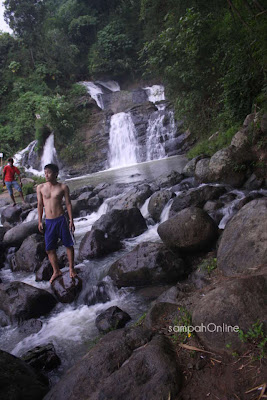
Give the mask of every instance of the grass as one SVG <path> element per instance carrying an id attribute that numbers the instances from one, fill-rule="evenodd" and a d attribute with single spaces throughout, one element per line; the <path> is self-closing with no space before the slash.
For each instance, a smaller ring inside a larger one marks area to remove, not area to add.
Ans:
<path id="1" fill-rule="evenodd" d="M 239 330 L 238 335 L 240 340 L 245 343 L 249 343 L 252 344 L 253 348 L 253 358 L 256 360 L 261 360 L 265 357 L 267 344 L 267 337 L 263 329 L 263 323 L 258 320 L 257 320 L 246 333 L 242 330 Z"/>

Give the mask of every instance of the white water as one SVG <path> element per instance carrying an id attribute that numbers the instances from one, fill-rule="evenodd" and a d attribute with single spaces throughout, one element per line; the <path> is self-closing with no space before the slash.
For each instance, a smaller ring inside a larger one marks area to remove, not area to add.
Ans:
<path id="1" fill-rule="evenodd" d="M 150 87 L 145 87 L 144 89 L 146 92 L 148 96 L 149 101 L 155 103 L 159 101 L 165 100 L 165 95 L 164 86 L 162 85 L 154 85 Z"/>
<path id="2" fill-rule="evenodd" d="M 83 81 L 85 82 L 80 82 L 80 84 L 86 87 L 89 94 L 96 102 L 99 107 L 99 108 L 104 109 L 104 105 L 102 97 L 103 92 L 101 88 L 94 83 L 92 82 Z"/>
<path id="3" fill-rule="evenodd" d="M 116 114 L 111 117 L 110 135 L 109 142 L 109 167 L 121 167 L 130 165 L 134 164 L 138 162 L 138 151 L 136 135 L 136 130 L 130 115 L 131 114 L 122 112 Z"/>
<path id="4" fill-rule="evenodd" d="M 37 144 L 37 140 L 34 140 L 25 148 L 19 152 L 17 153 L 13 156 L 15 166 L 16 164 L 21 166 L 21 161 L 23 157 L 23 155 L 27 152 L 29 152 L 29 157 L 30 155 L 34 149 L 35 145 Z"/>
<path id="5" fill-rule="evenodd" d="M 56 150 L 54 146 L 54 135 L 52 132 L 47 139 L 44 146 L 43 153 L 41 160 L 41 170 L 43 173 L 44 166 L 50 163 L 56 162 L 57 158 L 57 155 Z"/>
<path id="6" fill-rule="evenodd" d="M 115 81 L 111 80 L 109 81 L 96 81 L 97 84 L 99 84 L 113 92 L 121 91 L 120 90 L 120 85 Z"/>

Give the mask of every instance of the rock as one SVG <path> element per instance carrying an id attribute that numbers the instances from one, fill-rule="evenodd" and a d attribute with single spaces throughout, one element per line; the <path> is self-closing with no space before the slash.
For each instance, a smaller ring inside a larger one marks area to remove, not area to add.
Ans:
<path id="1" fill-rule="evenodd" d="M 77 276 L 74 278 L 70 278 L 69 273 L 69 271 L 66 271 L 66 272 L 62 274 L 63 275 L 54 280 L 51 286 L 53 291 L 59 302 L 64 303 L 69 303 L 73 302 L 76 297 L 80 292 L 82 288 L 82 280 Z"/>
<path id="2" fill-rule="evenodd" d="M 186 178 L 185 180 L 184 178 L 182 182 L 178 184 L 173 186 L 171 189 L 173 192 L 176 192 L 188 190 L 194 187 L 195 187 L 195 182 L 194 178 Z"/>
<path id="3" fill-rule="evenodd" d="M 101 281 L 94 286 L 89 288 L 83 295 L 82 301 L 83 303 L 89 305 L 87 306 L 93 305 L 99 303 L 105 303 L 111 300 L 109 294 L 109 285 L 106 281 Z"/>
<path id="4" fill-rule="evenodd" d="M 206 158 L 206 156 L 200 155 L 202 156 L 198 156 L 189 161 L 185 166 L 183 170 L 183 175 L 187 177 L 193 177 L 195 173 L 195 170 L 197 162 L 203 158 Z"/>
<path id="5" fill-rule="evenodd" d="M 149 185 L 147 184 L 141 184 L 143 185 L 139 185 L 136 187 L 131 189 L 124 195 L 118 200 L 115 203 L 113 208 L 115 209 L 122 210 L 126 210 L 134 208 L 141 208 L 141 207 L 145 201 L 145 200 L 151 196 L 152 192 Z"/>
<path id="6" fill-rule="evenodd" d="M 37 194 L 35 193 L 31 193 L 33 194 L 29 194 L 25 196 L 25 201 L 28 203 L 33 203 L 37 202 Z"/>
<path id="7" fill-rule="evenodd" d="M 266 113 L 264 114 L 263 115 L 261 119 L 260 126 L 262 132 L 266 134 L 267 132 L 267 113 Z"/>
<path id="8" fill-rule="evenodd" d="M 205 158 L 198 161 L 195 168 L 195 179 L 200 183 L 206 183 L 210 181 L 209 174 L 210 174 L 209 167 L 210 160 L 209 158 Z"/>
<path id="9" fill-rule="evenodd" d="M 162 243 L 155 243 L 145 242 L 138 245 L 130 252 L 123 256 L 112 264 L 109 270 L 108 274 L 113 280 L 118 287 L 127 286 L 148 286 L 156 284 L 161 284 L 175 282 L 185 274 L 185 266 L 183 261 L 176 252 L 174 253 L 166 248 Z"/>
<path id="10" fill-rule="evenodd" d="M 53 269 L 51 264 L 48 258 L 44 258 L 40 268 L 36 271 L 36 281 L 49 281 L 53 273 Z M 57 255 L 59 268 L 61 269 L 69 266 L 67 257 L 66 253 L 66 249 L 65 246 L 60 246 L 57 250 Z"/>
<path id="11" fill-rule="evenodd" d="M 91 231 L 86 233 L 82 240 L 80 244 L 79 251 L 79 260 L 83 261 L 82 260 L 90 258 L 97 258 L 118 250 L 121 249 L 122 245 L 119 238 L 109 235 L 101 230 L 97 229 L 92 229 Z"/>
<path id="12" fill-rule="evenodd" d="M 76 399 L 87 400 L 90 392 L 90 400 L 105 399 L 115 400 L 122 399 L 133 400 L 142 399 L 156 400 L 160 399 L 175 398 L 179 393 L 182 381 L 182 375 L 178 367 L 174 350 L 170 340 L 163 336 L 156 336 L 149 342 L 151 333 L 139 327 L 127 330 L 127 328 L 108 333 L 79 361 L 68 371 L 57 385 L 46 395 L 45 400 L 59 399 L 72 400 Z"/>
<path id="13" fill-rule="evenodd" d="M 0 310 L 0 327 L 5 327 L 9 325 L 10 325 L 10 321 L 8 317 L 4 311 Z"/>
<path id="14" fill-rule="evenodd" d="M 223 203 L 219 201 L 207 201 L 202 209 L 208 213 L 211 213 L 221 208 L 222 206 L 223 208 Z"/>
<path id="15" fill-rule="evenodd" d="M 20 216 L 23 210 L 22 209 L 20 205 L 17 205 L 13 207 L 13 205 L 10 205 L 3 210 L 1 216 L 1 223 L 3 224 L 6 222 L 13 224 L 18 223 L 20 220 Z"/>
<path id="16" fill-rule="evenodd" d="M 218 151 L 211 157 L 209 165 L 210 174 L 209 177 L 212 182 L 218 182 L 228 184 L 235 187 L 239 187 L 243 184 L 245 177 L 245 173 L 242 169 L 238 172 L 235 171 L 235 167 L 239 167 L 240 163 L 240 159 L 238 157 L 238 153 L 235 148 L 235 146 L 229 146 L 229 147 L 222 149 Z"/>
<path id="17" fill-rule="evenodd" d="M 224 275 L 230 276 L 238 274 L 243 274 L 254 273 L 261 266 L 267 265 L 267 198 L 263 198 L 254 200 L 245 205 L 230 221 L 226 226 L 222 236 L 218 250 L 217 258 L 218 262 L 218 268 L 222 271 Z"/>
<path id="18" fill-rule="evenodd" d="M 6 246 L 20 246 L 25 239 L 26 238 L 31 235 L 35 233 L 39 233 L 38 228 L 38 222 L 37 220 L 33 220 L 16 226 L 7 231 L 4 236 L 3 241 Z"/>
<path id="19" fill-rule="evenodd" d="M 184 177 L 183 174 L 180 173 L 174 170 L 171 173 L 166 176 L 162 176 L 157 179 L 156 179 L 155 183 L 161 188 L 174 186 L 174 185 L 178 184 L 182 181 Z"/>
<path id="20" fill-rule="evenodd" d="M 42 328 L 43 324 L 41 320 L 35 319 L 31 319 L 21 322 L 18 327 L 19 332 L 27 335 L 28 336 L 35 333 L 39 332 Z"/>
<path id="21" fill-rule="evenodd" d="M 92 229 L 98 229 L 104 232 L 108 237 L 121 239 L 134 237 L 138 236 L 144 232 L 147 228 L 146 223 L 139 209 L 137 208 L 132 208 L 123 210 L 115 209 L 101 216 L 93 225 Z"/>
<path id="22" fill-rule="evenodd" d="M 34 272 L 39 269 L 41 265 L 43 260 L 46 256 L 44 237 L 43 235 L 35 233 L 25 239 L 22 244 L 18 251 L 16 252 L 12 261 L 12 271 L 21 271 Z"/>
<path id="23" fill-rule="evenodd" d="M 161 191 L 154 193 L 151 197 L 148 204 L 148 210 L 154 221 L 159 222 L 161 214 L 165 206 L 171 198 L 175 196 L 173 192 L 168 190 L 161 190 Z"/>
<path id="24" fill-rule="evenodd" d="M 225 186 L 219 186 L 205 185 L 189 191 L 185 191 L 179 194 L 173 201 L 170 211 L 169 216 L 171 217 L 175 215 L 180 211 L 191 206 L 199 207 L 202 208 L 208 200 L 216 200 L 226 192 Z"/>
<path id="25" fill-rule="evenodd" d="M 166 322 L 167 324 L 171 321 L 175 320 L 179 314 L 178 306 L 176 304 L 164 302 L 159 302 L 150 307 L 148 311 L 144 320 L 144 326 L 148 328 L 149 329 L 156 330 L 160 330 L 164 328 L 166 328 Z"/>
<path id="26" fill-rule="evenodd" d="M 0 206 L 1 208 L 6 206 L 7 205 L 11 204 L 10 203 L 8 200 L 4 199 L 0 199 Z"/>
<path id="27" fill-rule="evenodd" d="M 158 229 L 158 233 L 166 246 L 168 247 L 187 252 L 192 252 L 205 249 L 211 247 L 214 242 L 217 238 L 218 233 L 216 224 L 208 214 L 202 209 L 195 207 L 190 207 L 181 211 L 175 216 L 159 225 Z"/>
<path id="28" fill-rule="evenodd" d="M 34 400 L 42 400 L 49 389 L 48 380 L 37 372 L 23 361 L 20 359 L 4 351 L 0 350 L 0 374 L 1 378 L 0 393 L 1 400 L 21 399 Z"/>
<path id="29" fill-rule="evenodd" d="M 22 178 L 21 180 L 23 185 L 31 184 L 35 184 L 35 181 L 33 179 L 29 178 Z"/>
<path id="30" fill-rule="evenodd" d="M 118 184 L 113 184 L 100 190 L 98 193 L 98 197 L 101 199 L 105 199 L 113 197 L 123 193 L 124 189 L 129 186 L 129 184 L 117 183 Z"/>
<path id="31" fill-rule="evenodd" d="M 248 114 L 245 119 L 243 123 L 243 127 L 245 128 L 249 126 L 250 124 L 254 122 L 255 116 L 256 116 L 255 113 L 250 113 L 252 114 Z"/>
<path id="32" fill-rule="evenodd" d="M 50 293 L 45 290 L 33 287 L 22 282 L 13 281 L 5 284 L 0 284 L 0 307 L 10 318 L 12 322 L 18 321 L 19 322 L 33 318 L 37 318 L 50 312 L 56 304 L 56 300 Z"/>
<path id="33" fill-rule="evenodd" d="M 53 344 L 51 343 L 44 346 L 37 346 L 21 356 L 21 359 L 36 370 L 43 371 L 51 371 L 56 368 L 61 364 L 60 358 L 57 355 Z"/>
<path id="34" fill-rule="evenodd" d="M 97 195 L 93 197 L 88 200 L 88 209 L 91 211 L 95 211 L 100 207 L 102 203 L 102 199 L 100 199 Z"/>
<path id="35" fill-rule="evenodd" d="M 264 181 L 263 178 L 259 178 L 253 173 L 244 184 L 244 188 L 250 191 L 259 189 L 263 184 Z"/>
<path id="36" fill-rule="evenodd" d="M 219 287 L 213 288 L 198 301 L 194 308 L 192 316 L 192 325 L 201 327 L 202 323 L 207 328 L 202 331 L 195 331 L 206 348 L 216 352 L 239 352 L 243 350 L 244 346 L 239 337 L 237 332 L 231 331 L 226 327 L 238 327 L 246 333 L 257 320 L 263 321 L 266 317 L 266 295 L 267 291 L 266 280 L 266 276 L 259 275 L 250 277 L 238 278 L 233 278 L 222 282 Z M 215 328 L 218 326 L 222 328 Z"/>
<path id="37" fill-rule="evenodd" d="M 112 330 L 123 328 L 127 322 L 131 320 L 131 318 L 128 313 L 124 312 L 120 308 L 116 306 L 112 306 L 97 316 L 96 321 L 95 321 L 97 329 L 102 333 L 106 333 Z"/>
<path id="38" fill-rule="evenodd" d="M 87 192 L 90 192 L 94 190 L 94 187 L 89 185 L 90 186 L 84 186 L 73 191 L 72 192 L 70 195 L 71 200 L 77 199 L 78 198 L 80 194 Z"/>

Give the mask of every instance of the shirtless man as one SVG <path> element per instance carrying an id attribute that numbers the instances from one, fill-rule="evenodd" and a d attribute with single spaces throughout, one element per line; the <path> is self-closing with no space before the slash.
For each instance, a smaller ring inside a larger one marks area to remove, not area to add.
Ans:
<path id="1" fill-rule="evenodd" d="M 43 211 L 43 207 L 45 208 L 46 220 L 45 238 L 46 250 L 50 262 L 53 268 L 53 274 L 50 280 L 51 283 L 62 274 L 59 268 L 56 251 L 58 238 L 61 239 L 67 250 L 67 254 L 69 265 L 70 277 L 74 278 L 77 274 L 74 268 L 74 255 L 73 240 L 71 232 L 74 232 L 75 228 L 72 215 L 72 208 L 69 193 L 69 189 L 67 185 L 57 182 L 57 178 L 59 170 L 57 165 L 53 164 L 47 164 L 44 168 L 46 183 L 38 185 L 37 189 L 38 211 L 38 228 L 41 233 L 43 233 L 43 226 L 42 221 Z M 65 198 L 65 202 L 69 218 L 69 227 L 67 223 L 62 204 L 63 197 Z"/>

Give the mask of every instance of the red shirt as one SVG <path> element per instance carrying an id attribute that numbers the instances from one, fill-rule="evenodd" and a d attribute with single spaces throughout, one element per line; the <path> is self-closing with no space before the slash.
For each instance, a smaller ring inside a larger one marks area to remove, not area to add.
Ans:
<path id="1" fill-rule="evenodd" d="M 5 172 L 4 180 L 10 182 L 14 181 L 15 179 L 15 174 L 16 172 L 19 176 L 20 174 L 20 172 L 18 168 L 14 166 L 6 165 L 3 170 L 4 174 Z"/>

